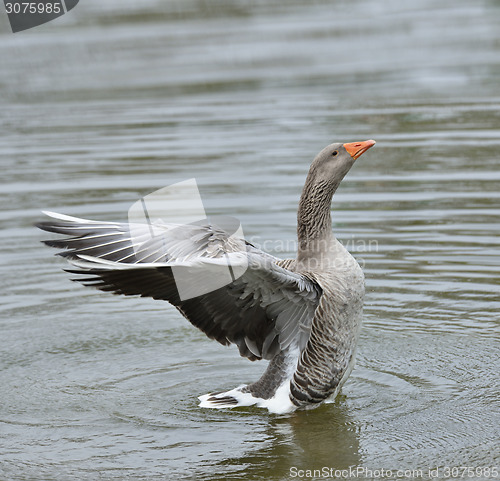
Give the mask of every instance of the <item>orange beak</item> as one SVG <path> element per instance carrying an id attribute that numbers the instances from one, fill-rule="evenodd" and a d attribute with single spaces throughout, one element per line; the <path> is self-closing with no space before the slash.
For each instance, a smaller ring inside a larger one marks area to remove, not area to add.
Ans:
<path id="1" fill-rule="evenodd" d="M 343 144 L 344 147 L 351 156 L 355 159 L 359 157 L 370 148 L 375 145 L 376 142 L 373 140 L 366 140 L 368 141 L 361 142 L 347 143 Z"/>

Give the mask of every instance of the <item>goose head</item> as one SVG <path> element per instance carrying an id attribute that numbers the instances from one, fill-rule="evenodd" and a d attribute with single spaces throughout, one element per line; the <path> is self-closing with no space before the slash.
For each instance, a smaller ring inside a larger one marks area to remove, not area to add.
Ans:
<path id="1" fill-rule="evenodd" d="M 316 156 L 311 165 L 310 172 L 310 180 L 314 183 L 325 184 L 336 189 L 342 180 L 352 167 L 356 159 L 373 146 L 375 145 L 375 140 L 367 140 L 362 142 L 344 143 L 335 143 L 326 147 Z"/>
<path id="2" fill-rule="evenodd" d="M 374 139 L 361 142 L 345 143 L 334 143 L 324 148 L 315 158 L 312 163 L 302 192 L 297 215 L 297 230 L 299 245 L 298 259 L 308 258 L 320 255 L 324 245 L 323 240 L 332 238 L 332 224 L 330 212 L 332 197 L 342 180 L 354 164 L 355 160 L 375 144 Z"/>

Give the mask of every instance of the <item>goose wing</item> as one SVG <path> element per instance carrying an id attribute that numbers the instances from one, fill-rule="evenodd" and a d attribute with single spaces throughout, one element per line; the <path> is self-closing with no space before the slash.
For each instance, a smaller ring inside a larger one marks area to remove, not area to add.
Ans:
<path id="1" fill-rule="evenodd" d="M 59 254 L 67 259 L 75 268 L 67 271 L 80 275 L 77 279 L 85 285 L 122 295 L 136 295 L 165 300 L 171 303 L 193 324 L 209 337 L 225 345 L 232 343 L 237 345 L 241 355 L 250 359 L 270 359 L 293 342 L 303 349 L 308 340 L 315 311 L 322 294 L 322 289 L 313 279 L 293 271 L 293 260 L 281 260 L 262 251 L 213 223 L 202 222 L 185 225 L 166 224 L 159 222 L 148 224 L 132 224 L 94 221 L 46 212 L 52 219 L 37 225 L 40 229 L 67 236 L 54 240 L 43 241 L 50 246 L 63 249 Z"/>

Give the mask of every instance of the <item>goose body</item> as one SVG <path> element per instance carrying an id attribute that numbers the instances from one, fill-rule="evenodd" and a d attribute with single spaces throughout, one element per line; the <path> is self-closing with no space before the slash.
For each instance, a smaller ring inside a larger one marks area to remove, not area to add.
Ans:
<path id="1" fill-rule="evenodd" d="M 62 239 L 44 241 L 47 245 L 64 249 L 60 254 L 74 266 L 69 272 L 77 273 L 82 284 L 118 294 L 144 296 L 170 301 L 192 324 L 223 345 L 236 344 L 241 355 L 251 360 L 265 359 L 271 361 L 259 381 L 224 392 L 217 392 L 200 396 L 200 407 L 225 408 L 256 405 L 277 414 L 316 407 L 323 402 L 334 399 L 353 368 L 360 326 L 364 294 L 364 275 L 357 262 L 333 235 L 330 208 L 332 197 L 341 181 L 358 157 L 376 143 L 370 141 L 329 145 L 318 154 L 312 164 L 300 199 L 297 220 L 298 249 L 296 258 L 283 260 L 270 255 L 239 238 L 230 235 L 225 229 L 210 220 L 180 226 L 156 221 L 149 224 L 133 224 L 93 221 L 47 212 L 52 219 L 37 225 L 43 230 L 65 235 Z M 230 265 L 232 278 L 224 285 L 206 289 L 206 284 Z M 179 289 L 179 275 L 202 288 L 190 295 Z"/>

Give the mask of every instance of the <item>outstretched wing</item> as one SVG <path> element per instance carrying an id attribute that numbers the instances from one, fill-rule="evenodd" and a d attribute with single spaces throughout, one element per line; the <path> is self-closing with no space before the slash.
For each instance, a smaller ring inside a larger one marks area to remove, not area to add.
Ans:
<path id="1" fill-rule="evenodd" d="M 43 241 L 49 246 L 64 249 L 60 254 L 77 268 L 68 271 L 81 275 L 77 280 L 88 286 L 122 295 L 137 295 L 165 300 L 171 303 L 194 325 L 200 329 L 209 337 L 225 345 L 232 343 L 237 345 L 241 355 L 252 360 L 264 358 L 269 359 L 295 341 L 302 350 L 308 339 L 314 314 L 322 293 L 320 286 L 312 279 L 293 271 L 293 261 L 279 259 L 263 252 L 243 240 L 231 236 L 223 229 L 207 222 L 184 225 L 165 224 L 158 222 L 151 224 L 129 224 L 93 221 L 47 212 L 54 220 L 37 224 L 40 229 L 68 236 L 62 239 Z"/>

